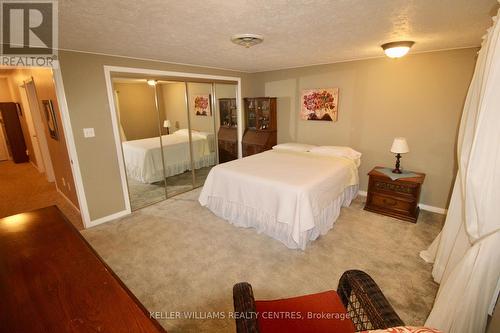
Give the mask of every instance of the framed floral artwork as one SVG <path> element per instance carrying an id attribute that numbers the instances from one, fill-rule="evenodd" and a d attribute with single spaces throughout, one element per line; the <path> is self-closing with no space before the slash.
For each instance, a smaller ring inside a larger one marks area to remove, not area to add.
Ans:
<path id="1" fill-rule="evenodd" d="M 339 88 L 326 88 L 324 89 L 311 89 L 303 90 L 301 96 L 301 103 L 300 118 L 304 120 L 329 121 L 337 122 L 338 116 L 338 102 Z"/>
<path id="2" fill-rule="evenodd" d="M 191 105 L 192 113 L 193 111 L 196 116 L 212 116 L 212 113 L 210 105 L 210 95 L 208 94 L 197 94 L 191 96 Z"/>

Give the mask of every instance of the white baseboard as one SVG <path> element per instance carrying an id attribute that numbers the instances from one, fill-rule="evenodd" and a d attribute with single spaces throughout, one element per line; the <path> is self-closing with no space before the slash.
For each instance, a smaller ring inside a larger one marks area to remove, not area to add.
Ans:
<path id="1" fill-rule="evenodd" d="M 59 194 L 71 205 L 71 207 L 80 213 L 80 209 L 58 188 L 57 183 L 56 185 L 56 189 Z"/>
<path id="2" fill-rule="evenodd" d="M 93 220 L 90 221 L 86 227 L 86 228 L 91 227 L 93 227 L 106 222 L 120 218 L 131 214 L 131 211 L 129 210 L 124 210 L 119 212 L 106 216 Z"/>
<path id="3" fill-rule="evenodd" d="M 419 207 L 423 210 L 424 210 L 440 214 L 445 215 L 447 214 L 447 209 L 442 208 L 428 205 L 420 203 L 419 202 Z"/>
<path id="4" fill-rule="evenodd" d="M 367 192 L 365 191 L 363 191 L 359 190 L 358 193 L 358 195 L 366 197 L 367 196 Z"/>
<path id="5" fill-rule="evenodd" d="M 447 213 L 447 209 L 442 208 L 424 204 L 423 203 L 419 203 L 419 205 L 420 209 L 436 213 L 444 215 Z M 358 195 L 366 197 L 367 196 L 367 192 L 365 191 L 360 191 L 362 190 L 358 191 Z"/>

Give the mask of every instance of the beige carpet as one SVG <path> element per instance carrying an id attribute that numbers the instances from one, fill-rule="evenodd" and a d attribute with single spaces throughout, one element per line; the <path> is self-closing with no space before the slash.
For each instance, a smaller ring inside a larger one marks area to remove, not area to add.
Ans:
<path id="1" fill-rule="evenodd" d="M 132 212 L 133 211 L 164 200 L 166 196 L 170 198 L 179 194 L 189 191 L 193 189 L 193 179 L 191 170 L 184 173 L 168 177 L 166 182 L 167 186 L 167 193 L 165 193 L 165 182 L 162 181 L 150 184 L 145 184 L 133 179 L 129 177 L 127 179 Z M 202 186 L 212 166 L 198 169 L 195 170 L 195 179 L 194 188 Z"/>
<path id="2" fill-rule="evenodd" d="M 54 183 L 49 183 L 43 174 L 39 173 L 37 169 L 30 163 L 22 163 L 16 164 L 11 161 L 0 161 L 0 218 L 53 205 L 57 205 L 65 215 L 78 230 L 83 229 L 83 225 L 80 214 L 67 200 L 58 193 Z"/>
<path id="3" fill-rule="evenodd" d="M 232 286 L 239 281 L 248 281 L 253 285 L 255 296 L 260 299 L 283 298 L 334 289 L 342 272 L 349 269 L 361 269 L 370 274 L 380 286 L 398 313 L 407 324 L 422 324 L 431 308 L 437 288 L 431 277 L 431 267 L 420 259 L 418 253 L 429 245 L 442 227 L 443 216 L 422 211 L 417 225 L 364 211 L 361 196 L 348 208 L 343 208 L 340 217 L 332 230 L 308 246 L 305 252 L 288 249 L 278 242 L 251 229 L 237 228 L 220 219 L 197 203 L 198 189 L 141 210 L 126 218 L 82 231 L 85 237 L 125 283 L 150 311 L 232 311 Z M 166 319 L 159 322 L 170 332 L 235 332 L 234 320 Z"/>

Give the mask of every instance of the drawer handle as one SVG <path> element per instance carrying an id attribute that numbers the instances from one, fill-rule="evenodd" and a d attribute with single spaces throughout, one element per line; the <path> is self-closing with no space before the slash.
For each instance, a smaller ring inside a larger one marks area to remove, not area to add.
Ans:
<path id="1" fill-rule="evenodd" d="M 397 201 L 393 199 L 388 199 L 384 198 L 383 200 L 384 204 L 391 205 L 393 206 L 397 204 Z"/>

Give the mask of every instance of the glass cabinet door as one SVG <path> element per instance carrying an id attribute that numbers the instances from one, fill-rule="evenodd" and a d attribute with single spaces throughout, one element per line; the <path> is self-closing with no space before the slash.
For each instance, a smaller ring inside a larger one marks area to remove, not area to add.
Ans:
<path id="1" fill-rule="evenodd" d="M 258 107 L 260 107 L 256 104 L 258 104 L 254 99 L 250 99 L 245 101 L 246 105 L 247 128 L 252 129 L 257 129 Z"/>
<path id="2" fill-rule="evenodd" d="M 257 100 L 258 108 L 258 129 L 261 130 L 265 130 L 269 129 L 271 115 L 270 114 L 270 103 L 269 99 L 259 99 Z"/>

